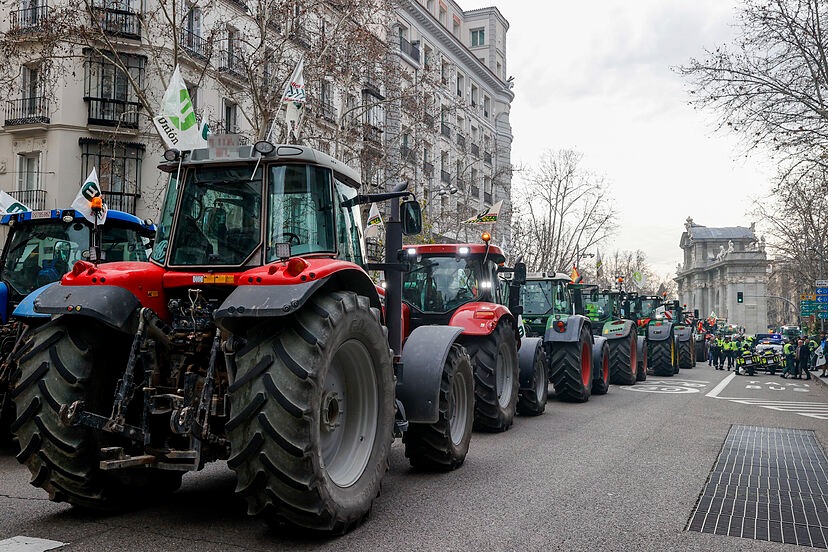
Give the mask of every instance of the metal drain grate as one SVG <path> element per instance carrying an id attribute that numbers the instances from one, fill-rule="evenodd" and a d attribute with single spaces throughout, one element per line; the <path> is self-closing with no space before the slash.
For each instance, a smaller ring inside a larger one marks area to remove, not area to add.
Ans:
<path id="1" fill-rule="evenodd" d="M 719 456 L 688 523 L 687 530 L 828 549 L 828 461 L 812 431 L 734 425 L 730 429 Z"/>

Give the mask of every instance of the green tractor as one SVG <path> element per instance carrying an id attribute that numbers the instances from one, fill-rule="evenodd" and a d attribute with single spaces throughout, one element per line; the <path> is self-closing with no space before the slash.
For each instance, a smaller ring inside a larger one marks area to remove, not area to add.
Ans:
<path id="1" fill-rule="evenodd" d="M 696 363 L 696 348 L 695 344 L 693 316 L 687 312 L 686 305 L 680 305 L 678 301 L 673 301 L 665 304 L 665 318 L 669 318 L 673 325 L 673 331 L 676 341 L 676 346 L 678 366 L 681 369 L 689 369 L 694 367 Z"/>
<path id="2" fill-rule="evenodd" d="M 591 284 L 569 284 L 575 293 L 576 311 L 586 315 L 590 319 L 594 336 L 601 336 L 607 340 L 609 351 L 610 379 L 611 383 L 621 385 L 633 385 L 638 381 L 646 378 L 646 364 L 639 361 L 639 352 L 644 349 L 642 338 L 640 346 L 635 321 L 623 318 L 626 310 L 622 308 L 626 297 L 622 291 L 608 290 L 598 290 L 598 286 Z"/>
<path id="3" fill-rule="evenodd" d="M 607 393 L 610 381 L 609 358 L 609 346 L 605 338 L 593 335 L 591 320 L 582 314 L 576 314 L 574 292 L 569 288 L 570 277 L 565 274 L 541 273 L 530 275 L 521 290 L 521 303 L 523 307 L 523 318 L 527 336 L 543 338 L 544 349 L 549 360 L 549 375 L 559 399 L 575 402 L 586 402 L 592 394 L 599 395 Z"/>
<path id="4" fill-rule="evenodd" d="M 646 344 L 648 367 L 654 375 L 662 377 L 670 377 L 677 373 L 679 369 L 677 347 L 671 315 L 665 315 L 666 311 L 662 297 L 633 294 L 629 297 L 629 315 L 637 322 L 639 329 L 639 335 L 645 338 Z"/>

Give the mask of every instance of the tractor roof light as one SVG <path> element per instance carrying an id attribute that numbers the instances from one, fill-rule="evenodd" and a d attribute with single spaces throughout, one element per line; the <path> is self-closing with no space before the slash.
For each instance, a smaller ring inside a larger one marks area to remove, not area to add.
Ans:
<path id="1" fill-rule="evenodd" d="M 490 281 L 481 281 L 480 283 L 480 287 L 483 289 L 491 289 L 492 287 L 492 282 Z"/>
<path id="2" fill-rule="evenodd" d="M 407 249 L 407 255 L 411 257 L 416 256 L 417 254 L 417 249 L 412 247 Z"/>
<path id="3" fill-rule="evenodd" d="M 103 202 L 101 196 L 94 196 L 90 202 L 90 206 L 93 211 L 98 211 L 102 210 L 103 206 Z"/>
<path id="4" fill-rule="evenodd" d="M 254 145 L 253 149 L 258 153 L 263 156 L 272 153 L 275 149 L 275 145 L 268 141 L 263 140 L 261 141 L 257 141 Z"/>
<path id="5" fill-rule="evenodd" d="M 173 148 L 166 150 L 163 155 L 164 159 L 171 162 L 179 160 L 181 156 L 180 150 Z"/>
<path id="6" fill-rule="evenodd" d="M 465 246 L 463 246 L 458 249 L 458 253 L 460 256 L 464 256 L 469 254 L 470 250 L 469 247 Z"/>
<path id="7" fill-rule="evenodd" d="M 491 240 L 491 236 L 489 232 L 483 232 L 481 237 L 484 242 L 487 243 Z"/>

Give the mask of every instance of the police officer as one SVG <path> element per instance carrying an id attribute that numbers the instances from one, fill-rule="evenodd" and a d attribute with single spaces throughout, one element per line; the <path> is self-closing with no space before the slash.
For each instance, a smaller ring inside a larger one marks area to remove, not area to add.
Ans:
<path id="1" fill-rule="evenodd" d="M 727 360 L 727 370 L 730 371 L 734 367 L 734 363 L 737 346 L 735 339 L 731 339 L 730 337 L 726 337 L 725 348 L 727 352 L 726 356 Z"/>
<path id="2" fill-rule="evenodd" d="M 723 365 L 724 353 L 723 346 L 724 340 L 720 337 L 715 337 L 712 344 L 711 348 L 713 356 L 713 366 L 718 370 L 723 370 Z"/>
<path id="3" fill-rule="evenodd" d="M 795 378 L 800 379 L 802 374 L 805 374 L 807 381 L 811 379 L 809 368 L 810 358 L 810 351 L 809 344 L 803 339 L 799 340 L 798 348 L 796 353 L 798 366 L 798 372 Z"/>
<path id="4" fill-rule="evenodd" d="M 785 360 L 785 366 L 783 371 L 780 377 L 787 379 L 787 374 L 795 375 L 795 348 L 792 342 L 790 340 L 784 344 L 783 348 L 783 352 Z"/>

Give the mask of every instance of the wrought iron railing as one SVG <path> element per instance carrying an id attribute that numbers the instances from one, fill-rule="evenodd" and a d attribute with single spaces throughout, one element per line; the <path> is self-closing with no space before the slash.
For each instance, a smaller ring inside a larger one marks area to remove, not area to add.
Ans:
<path id="1" fill-rule="evenodd" d="M 134 214 L 136 210 L 136 206 L 141 194 L 137 193 L 132 193 L 120 192 L 104 191 L 103 198 L 108 208 L 122 211 Z"/>
<path id="2" fill-rule="evenodd" d="M 14 126 L 39 123 L 49 123 L 49 100 L 45 97 L 40 96 L 38 97 L 30 97 L 7 101 L 5 121 L 5 126 Z"/>
<path id="3" fill-rule="evenodd" d="M 400 50 L 410 58 L 416 62 L 419 62 L 420 58 L 420 52 L 418 44 L 413 44 L 403 37 L 401 35 L 400 40 Z"/>
<path id="4" fill-rule="evenodd" d="M 492 201 L 492 194 L 489 192 L 484 192 L 484 202 L 490 205 L 491 205 Z"/>
<path id="5" fill-rule="evenodd" d="M 88 124 L 134 129 L 138 129 L 138 117 L 139 113 L 142 108 L 141 104 L 137 102 L 115 99 L 85 97 L 84 99 L 88 104 Z"/>
<path id="6" fill-rule="evenodd" d="M 450 173 L 444 170 L 441 170 L 441 182 L 448 184 L 451 183 L 451 177 Z"/>
<path id="7" fill-rule="evenodd" d="M 193 56 L 205 60 L 209 59 L 208 41 L 203 37 L 195 33 L 188 29 L 181 29 L 180 45 Z"/>
<path id="8" fill-rule="evenodd" d="M 428 175 L 432 175 L 434 171 L 434 166 L 431 162 L 425 161 L 423 165 L 423 170 L 424 174 Z"/>
<path id="9" fill-rule="evenodd" d="M 479 145 L 474 143 L 473 142 L 470 146 L 470 150 L 473 155 L 477 157 L 479 157 L 480 153 Z"/>
<path id="10" fill-rule="evenodd" d="M 246 77 L 246 70 L 241 56 L 241 52 L 234 49 L 235 50 L 223 50 L 221 53 L 219 67 L 219 71 L 227 72 L 237 77 L 242 79 Z"/>
<path id="11" fill-rule="evenodd" d="M 465 136 L 461 135 L 463 134 L 458 133 L 456 137 L 456 141 L 458 146 L 461 148 L 465 148 L 466 144 Z"/>
<path id="12" fill-rule="evenodd" d="M 450 130 L 449 126 L 445 123 L 441 123 L 441 135 L 447 138 L 450 138 Z"/>
<path id="13" fill-rule="evenodd" d="M 485 164 L 491 165 L 492 163 L 492 155 L 490 152 L 486 152 L 484 151 L 483 159 Z"/>
<path id="14" fill-rule="evenodd" d="M 139 40 L 141 37 L 141 24 L 139 14 L 132 11 L 92 5 L 91 9 L 93 24 L 99 25 L 105 33 L 126 38 Z"/>
<path id="15" fill-rule="evenodd" d="M 14 191 L 8 192 L 12 197 L 32 210 L 45 210 L 47 190 L 39 189 L 31 189 L 29 190 Z"/>
<path id="16" fill-rule="evenodd" d="M 48 4 L 44 2 L 40 5 L 27 8 L 18 9 L 11 12 L 10 17 L 10 32 L 31 32 L 43 29 L 49 13 Z"/>
<path id="17" fill-rule="evenodd" d="M 470 188 L 470 196 L 476 199 L 479 198 L 480 194 L 479 186 L 475 185 L 471 185 Z"/>

